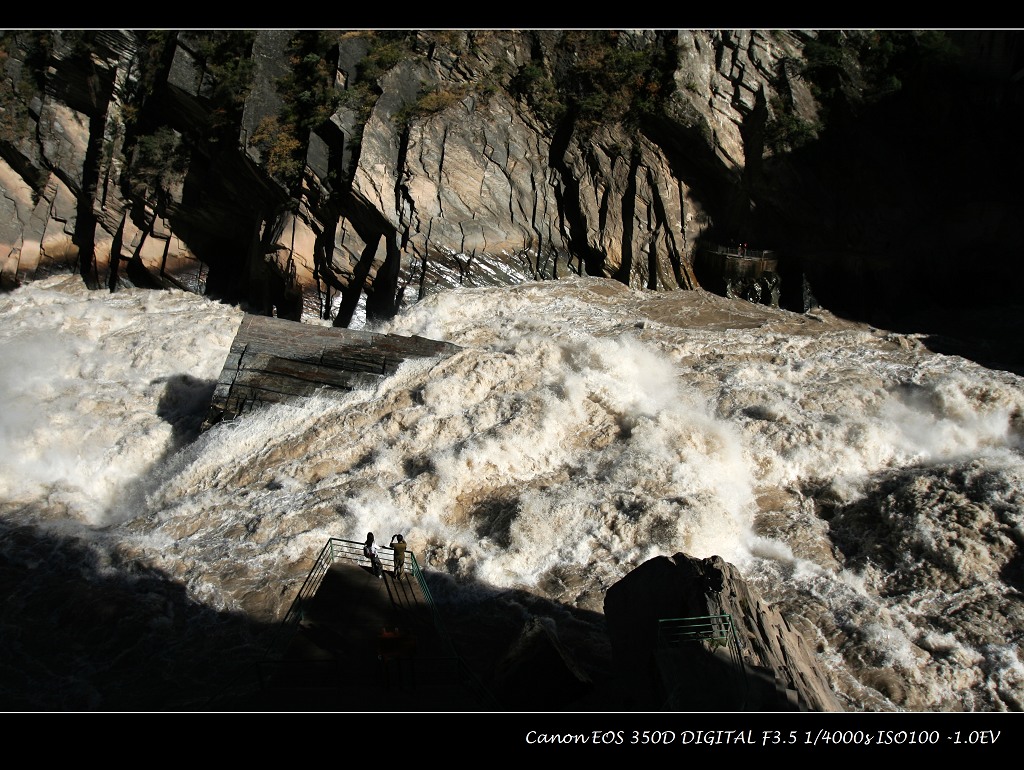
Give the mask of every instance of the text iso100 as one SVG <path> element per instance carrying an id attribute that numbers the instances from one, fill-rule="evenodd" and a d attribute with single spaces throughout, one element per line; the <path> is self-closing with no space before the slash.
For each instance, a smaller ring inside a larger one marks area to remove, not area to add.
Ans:
<path id="1" fill-rule="evenodd" d="M 763 746 L 800 744 L 812 746 L 833 745 L 891 745 L 938 744 L 942 737 L 938 731 L 907 731 L 879 730 L 875 731 L 853 730 L 834 730 L 822 729 L 815 731 L 791 731 L 785 732 L 768 730 L 762 733 L 761 742 Z"/>

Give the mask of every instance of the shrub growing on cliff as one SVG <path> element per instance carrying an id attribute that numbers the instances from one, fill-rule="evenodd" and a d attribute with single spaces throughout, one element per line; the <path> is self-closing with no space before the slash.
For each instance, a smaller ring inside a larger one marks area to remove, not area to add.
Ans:
<path id="1" fill-rule="evenodd" d="M 251 54 L 255 33 L 247 31 L 211 31 L 198 33 L 194 53 L 205 68 L 211 84 L 203 93 L 211 102 L 211 139 L 215 141 L 223 134 L 235 137 L 252 83 L 253 65 Z"/>
<path id="2" fill-rule="evenodd" d="M 131 166 L 133 181 L 141 184 L 153 192 L 166 187 L 173 177 L 184 173 L 188 165 L 188 157 L 184 149 L 182 135 L 167 126 L 161 126 L 152 133 L 139 136 Z"/>
<path id="3" fill-rule="evenodd" d="M 300 32 L 291 39 L 289 46 L 290 70 L 274 84 L 284 103 L 279 116 L 282 124 L 291 125 L 297 135 L 305 134 L 326 122 L 338 108 L 340 97 L 335 87 L 335 77 L 337 70 L 337 37 L 328 32 Z"/>
<path id="4" fill-rule="evenodd" d="M 671 93 L 672 57 L 668 40 L 660 37 L 657 42 L 641 41 L 614 31 L 573 31 L 565 33 L 555 62 L 548 62 L 539 57 L 521 68 L 511 80 L 510 91 L 525 100 L 538 117 L 553 126 L 570 114 L 585 131 L 600 125 L 621 124 L 633 130 L 646 118 L 657 115 L 667 94 Z"/>
<path id="5" fill-rule="evenodd" d="M 395 121 L 400 124 L 407 124 L 416 118 L 425 117 L 438 113 L 459 102 L 463 99 L 468 91 L 468 87 L 464 84 L 448 88 L 438 88 L 420 93 L 416 101 L 402 109 L 395 116 Z"/>
<path id="6" fill-rule="evenodd" d="M 862 105 L 871 104 L 904 89 L 907 83 L 926 79 L 937 73 L 941 78 L 945 69 L 957 59 L 959 51 L 945 31 L 825 30 L 806 40 L 802 51 L 804 58 L 801 73 L 822 105 L 824 123 L 844 113 L 855 113 Z"/>
<path id="7" fill-rule="evenodd" d="M 351 33 L 365 38 L 369 44 L 367 51 L 354 73 L 350 73 L 350 78 L 345 89 L 338 96 L 340 105 L 355 111 L 361 125 L 367 120 L 380 91 L 377 81 L 388 71 L 409 55 L 413 48 L 413 33 L 400 31 L 388 32 L 369 32 Z"/>
<path id="8" fill-rule="evenodd" d="M 900 90 L 907 84 L 935 75 L 944 78 L 948 68 L 958 60 L 960 52 L 947 32 L 939 30 L 911 31 L 882 31 L 873 30 L 858 33 L 853 40 L 865 79 L 866 100 L 872 101 Z"/>
<path id="9" fill-rule="evenodd" d="M 631 46 L 615 32 L 570 33 L 567 37 L 569 44 L 576 52 L 576 62 L 567 75 L 565 86 L 578 111 L 579 120 L 587 125 L 618 123 L 633 127 L 644 117 L 656 114 L 659 110 L 666 77 L 666 71 L 670 71 L 662 47 L 655 45 Z"/>
<path id="10" fill-rule="evenodd" d="M 367 53 L 345 89 L 338 90 L 336 80 L 340 34 L 333 31 L 299 31 L 291 39 L 288 47 L 290 70 L 276 81 L 275 87 L 283 102 L 277 115 L 263 119 L 249 141 L 263 152 L 267 171 L 289 185 L 296 180 L 304 165 L 304 150 L 311 132 L 326 123 L 341 106 L 355 111 L 360 126 L 366 121 L 377 97 L 376 82 L 380 76 L 408 55 L 408 32 L 359 32 L 342 34 L 366 36 L 370 43 Z M 359 135 L 352 137 L 352 146 L 358 146 Z"/>
<path id="11" fill-rule="evenodd" d="M 296 135 L 294 125 L 283 125 L 276 115 L 263 118 L 250 138 L 250 143 L 258 148 L 263 156 L 264 167 L 269 174 L 281 180 L 293 180 L 303 169 L 303 159 L 301 153 L 303 145 Z"/>
<path id="12" fill-rule="evenodd" d="M 802 118 L 793 111 L 780 96 L 776 95 L 771 98 L 771 116 L 768 120 L 765 127 L 765 145 L 775 154 L 798 149 L 817 137 L 820 126 Z"/>
<path id="13" fill-rule="evenodd" d="M 536 115 L 549 124 L 554 125 L 566 114 L 567 105 L 560 95 L 554 80 L 540 61 L 535 61 L 521 66 L 510 82 L 510 90 L 513 95 L 523 98 Z"/>
<path id="14" fill-rule="evenodd" d="M 27 105 L 34 96 L 42 91 L 45 81 L 45 73 L 52 44 L 51 34 L 45 32 L 2 32 L 0 36 L 0 141 L 16 144 L 31 135 L 34 128 L 34 122 Z"/>

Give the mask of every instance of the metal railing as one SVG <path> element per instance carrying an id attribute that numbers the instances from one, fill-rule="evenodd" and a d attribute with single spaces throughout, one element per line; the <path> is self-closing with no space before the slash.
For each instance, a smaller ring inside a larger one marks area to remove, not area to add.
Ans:
<path id="1" fill-rule="evenodd" d="M 363 553 L 364 543 L 331 537 L 321 550 L 267 650 L 261 669 L 266 670 L 287 668 L 304 669 L 301 661 L 285 661 L 281 659 L 304 616 L 304 608 L 312 601 L 331 566 L 338 561 L 345 561 L 370 568 L 371 562 Z M 443 623 L 415 554 L 407 550 L 405 556 L 404 569 L 413 576 L 420 588 L 430 613 L 435 631 L 450 656 L 446 659 L 433 659 L 436 664 L 454 665 L 456 678 L 480 703 L 489 707 L 498 708 L 493 696 L 460 657 Z M 378 557 L 384 567 L 394 570 L 394 548 L 381 544 L 378 548 Z M 325 686 L 330 687 L 334 666 L 321 662 L 316 664 L 326 677 Z"/>
<path id="2" fill-rule="evenodd" d="M 772 250 L 751 249 L 740 246 L 725 246 L 717 244 L 709 244 L 705 249 L 709 252 L 740 258 L 759 259 L 774 259 L 776 255 Z"/>
<path id="3" fill-rule="evenodd" d="M 743 696 L 745 702 L 749 689 L 746 667 L 743 661 L 738 637 L 730 614 L 676 618 L 658 619 L 657 646 L 673 648 L 689 643 L 698 643 L 711 648 L 727 648 L 733 669 L 739 671 L 742 677 L 741 684 Z"/>
<path id="4" fill-rule="evenodd" d="M 372 566 L 363 553 L 364 543 L 331 537 L 320 552 L 284 618 L 274 640 L 267 650 L 267 658 L 282 653 L 287 646 L 295 629 L 303 618 L 304 608 L 314 597 L 330 567 L 337 561 L 346 561 L 362 566 Z M 407 550 L 404 568 L 413 575 L 420 587 L 432 616 L 436 630 L 450 648 L 452 642 L 441 624 L 438 612 L 414 553 Z M 378 546 L 378 555 L 382 564 L 394 570 L 394 550 L 389 546 Z"/>
<path id="5" fill-rule="evenodd" d="M 675 646 L 683 642 L 692 641 L 708 641 L 714 646 L 726 646 L 734 634 L 731 615 L 724 615 L 658 619 L 658 642 L 664 646 Z"/>

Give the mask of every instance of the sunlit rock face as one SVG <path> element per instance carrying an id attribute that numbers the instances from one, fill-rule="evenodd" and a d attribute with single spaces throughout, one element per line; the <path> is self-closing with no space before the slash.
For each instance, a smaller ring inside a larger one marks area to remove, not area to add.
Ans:
<path id="1" fill-rule="evenodd" d="M 773 249 L 782 256 L 782 305 L 797 310 L 799 290 L 807 280 L 824 305 L 876 321 L 892 321 L 952 294 L 964 305 L 1010 295 L 1024 219 L 1007 185 L 1021 170 L 1013 129 L 1020 122 L 1019 38 L 1008 31 L 952 33 L 943 48 L 926 34 L 771 30 L 499 31 L 420 31 L 398 40 L 380 33 L 259 32 L 107 32 L 5 33 L 5 133 L 0 138 L 0 277 L 5 288 L 61 270 L 77 270 L 90 287 L 173 286 L 243 304 L 253 312 L 348 326 L 385 317 L 435 291 L 456 286 L 504 285 L 576 274 L 613 278 L 629 286 L 664 291 L 696 288 L 695 259 L 706 240 Z M 285 125 L 300 96 L 311 102 L 300 131 Z"/>

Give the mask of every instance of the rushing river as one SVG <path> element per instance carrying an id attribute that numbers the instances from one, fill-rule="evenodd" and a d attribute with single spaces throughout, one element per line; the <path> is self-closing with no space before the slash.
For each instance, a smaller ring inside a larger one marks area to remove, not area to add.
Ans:
<path id="1" fill-rule="evenodd" d="M 651 293 L 604 280 L 579 278 L 498 288 L 448 290 L 419 301 L 378 331 L 426 336 L 462 346 L 450 357 L 409 362 L 374 388 L 268 408 L 198 432 L 243 311 L 178 291 L 89 292 L 75 276 L 56 276 L 0 296 L 0 519 L 5 589 L 0 695 L 14 709 L 188 708 L 190 686 L 210 681 L 210 671 L 184 669 L 180 657 L 213 648 L 254 649 L 287 609 L 318 551 L 331 536 L 356 540 L 403 531 L 422 567 L 451 576 L 452 594 L 520 589 L 580 610 L 600 612 L 606 587 L 650 557 L 678 553 L 725 558 L 806 637 L 848 711 L 1024 711 L 1024 662 L 1019 645 L 1024 624 L 1024 453 L 1024 378 L 929 350 L 919 337 L 845 321 L 822 310 L 803 315 L 698 292 Z M 146 694 L 125 691 L 142 658 L 158 672 Z"/>

